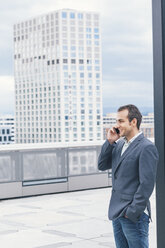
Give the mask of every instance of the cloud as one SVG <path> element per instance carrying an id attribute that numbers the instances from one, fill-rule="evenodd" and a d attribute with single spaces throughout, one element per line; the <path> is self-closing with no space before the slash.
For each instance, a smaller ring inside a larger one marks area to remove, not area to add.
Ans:
<path id="1" fill-rule="evenodd" d="M 144 82 L 140 81 L 119 81 L 121 80 L 115 82 L 111 81 L 108 81 L 104 82 L 103 87 L 103 104 L 105 108 L 115 108 L 121 106 L 119 105 L 123 105 L 131 103 L 136 105 L 141 108 L 145 107 L 152 107 L 153 105 L 153 88 L 152 84 L 146 84 L 144 80 Z"/>
<path id="2" fill-rule="evenodd" d="M 109 8 L 107 8 L 106 13 L 102 18 L 102 31 L 103 71 L 103 78 L 112 77 L 114 79 L 120 77 L 124 80 L 133 79 L 132 77 L 134 74 L 134 80 L 139 79 L 139 75 L 142 75 L 141 81 L 145 81 L 152 83 L 152 21 L 151 14 L 152 14 L 150 1 L 146 0 L 142 1 L 135 1 L 137 0 L 129 1 L 130 0 L 123 1 L 115 0 L 117 1 L 109 0 Z M 127 72 L 124 74 L 121 72 Z"/>

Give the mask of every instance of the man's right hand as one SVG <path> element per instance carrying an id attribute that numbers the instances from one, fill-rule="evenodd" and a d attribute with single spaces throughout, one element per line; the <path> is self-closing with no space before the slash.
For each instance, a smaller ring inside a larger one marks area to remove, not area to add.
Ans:
<path id="1" fill-rule="evenodd" d="M 108 130 L 107 134 L 107 138 L 110 143 L 111 144 L 112 144 L 117 140 L 120 138 L 119 134 L 116 133 L 115 128 L 116 127 L 112 127 L 112 128 Z"/>

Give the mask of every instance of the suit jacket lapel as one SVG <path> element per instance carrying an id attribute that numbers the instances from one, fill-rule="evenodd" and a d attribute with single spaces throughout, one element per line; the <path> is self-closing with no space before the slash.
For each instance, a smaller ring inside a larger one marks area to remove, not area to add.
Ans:
<path id="1" fill-rule="evenodd" d="M 118 162 L 121 156 L 121 153 L 123 146 L 125 142 L 124 138 L 123 140 L 122 138 L 119 142 L 117 150 L 116 149 L 117 155 L 117 160 Z"/>
<path id="2" fill-rule="evenodd" d="M 131 153 L 131 152 L 139 143 L 144 137 L 144 135 L 142 134 L 140 134 L 128 147 L 124 153 L 123 153 L 121 157 L 121 152 L 123 145 L 124 140 L 122 143 L 122 146 L 120 147 L 121 149 L 119 151 L 120 154 L 119 159 L 114 169 L 114 174 L 115 172 L 125 157 L 130 153 Z"/>
<path id="3" fill-rule="evenodd" d="M 115 168 L 113 170 L 115 171 L 116 168 L 120 159 L 121 159 L 121 153 L 123 146 L 125 142 L 124 139 L 122 139 L 118 141 L 116 150 L 115 161 L 113 168 Z"/>

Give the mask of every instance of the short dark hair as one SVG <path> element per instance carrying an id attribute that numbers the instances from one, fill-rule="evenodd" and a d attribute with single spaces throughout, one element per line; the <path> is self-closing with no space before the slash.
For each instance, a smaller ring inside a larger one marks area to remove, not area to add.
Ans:
<path id="1" fill-rule="evenodd" d="M 125 110 L 128 110 L 128 118 L 130 123 L 135 117 L 137 120 L 137 127 L 139 130 L 142 119 L 142 116 L 139 110 L 135 105 L 129 104 L 127 105 L 126 105 L 119 107 L 118 112 Z"/>

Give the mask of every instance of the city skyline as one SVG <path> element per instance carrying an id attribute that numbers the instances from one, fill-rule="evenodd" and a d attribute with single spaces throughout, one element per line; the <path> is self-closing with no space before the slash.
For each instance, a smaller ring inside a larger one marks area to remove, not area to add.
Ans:
<path id="1" fill-rule="evenodd" d="M 82 1 L 84 2 L 66 0 L 53 3 L 50 1 L 45 2 L 43 1 L 26 1 L 22 2 L 18 0 L 14 2 L 7 0 L 2 5 L 2 11 L 0 29 L 3 34 L 0 44 L 0 82 L 1 86 L 0 97 L 0 114 L 11 114 L 14 110 L 14 81 L 13 76 L 14 72 L 13 67 L 13 46 L 12 31 L 14 23 L 47 13 L 53 11 L 64 8 L 88 11 L 100 11 L 101 22 L 103 65 L 103 107 L 105 112 L 115 111 L 118 106 L 123 104 L 130 103 L 136 104 L 142 111 L 145 109 L 151 111 L 153 104 L 152 67 L 152 33 L 151 4 L 149 0 L 141 1 L 127 1 L 123 3 L 122 1 Z"/>

